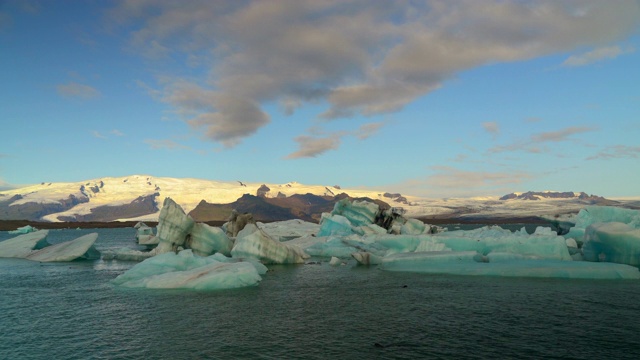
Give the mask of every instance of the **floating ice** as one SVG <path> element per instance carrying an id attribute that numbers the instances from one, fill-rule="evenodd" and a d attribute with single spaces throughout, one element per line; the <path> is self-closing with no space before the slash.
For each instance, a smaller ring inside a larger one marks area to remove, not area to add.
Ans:
<path id="1" fill-rule="evenodd" d="M 354 227 L 349 220 L 344 216 L 337 214 L 331 215 L 333 214 L 323 213 L 321 218 L 320 225 L 320 231 L 318 232 L 318 236 L 330 236 L 334 235 L 341 236 L 346 236 L 354 234 L 364 235 L 364 232 Z"/>
<path id="2" fill-rule="evenodd" d="M 353 226 L 360 226 L 374 223 L 380 207 L 377 204 L 366 201 L 355 201 L 351 202 L 347 197 L 335 203 L 332 215 L 341 215 L 348 219 Z"/>
<path id="3" fill-rule="evenodd" d="M 358 252 L 351 254 L 354 259 L 361 265 L 375 265 L 380 264 L 382 263 L 382 259 L 380 256 L 366 252 Z"/>
<path id="4" fill-rule="evenodd" d="M 518 277 L 596 279 L 640 279 L 640 271 L 635 267 L 619 264 L 553 260 L 534 260 L 522 259 L 516 255 L 512 260 L 500 255 L 494 262 L 474 252 L 464 251 L 466 252 L 431 252 L 395 254 L 384 258 L 380 268 L 384 270 L 438 274 L 469 275 Z"/>
<path id="5" fill-rule="evenodd" d="M 255 266 L 250 262 L 221 262 L 216 256 L 206 257 L 194 256 L 191 250 L 185 250 L 177 254 L 169 252 L 148 259 L 138 264 L 112 281 L 115 284 L 123 287 L 138 288 L 211 290 L 230 289 L 257 285 L 262 280 Z"/>
<path id="6" fill-rule="evenodd" d="M 234 243 L 227 235 L 225 231 L 218 227 L 213 227 L 203 223 L 196 223 L 193 227 L 190 233 L 190 238 L 186 247 L 193 249 L 194 254 L 202 256 L 207 256 L 218 252 L 224 255 L 229 256 Z"/>
<path id="7" fill-rule="evenodd" d="M 611 262 L 631 265 L 634 266 L 640 266 L 640 229 L 636 228 L 624 223 L 618 222 L 609 222 L 607 223 L 594 223 L 586 228 L 582 250 L 583 255 L 585 260 L 590 261 Z"/>
<path id="8" fill-rule="evenodd" d="M 587 206 L 579 212 L 576 218 L 576 222 L 574 227 L 570 228 L 568 233 L 563 236 L 566 238 L 574 238 L 580 246 L 584 240 L 585 230 L 588 226 L 597 223 L 617 222 L 626 224 L 633 228 L 640 228 L 640 211 L 636 210 L 607 206 Z"/>
<path id="9" fill-rule="evenodd" d="M 494 252 L 505 252 L 543 259 L 566 260 L 572 260 L 566 245 L 566 240 L 561 236 L 559 236 L 549 228 L 538 227 L 534 233 L 530 235 L 523 229 L 512 233 L 511 231 L 494 226 L 465 231 L 461 230 L 439 233 L 432 236 L 435 241 L 443 244 L 454 251 L 476 251 L 484 255 Z"/>
<path id="10" fill-rule="evenodd" d="M 7 233 L 12 234 L 25 234 L 38 231 L 38 229 L 29 225 L 25 225 L 27 226 L 19 227 L 15 230 L 10 231 Z"/>
<path id="11" fill-rule="evenodd" d="M 303 263 L 305 258 L 309 258 L 306 253 L 296 246 L 274 240 L 267 234 L 261 230 L 254 224 L 247 224 L 243 230 L 239 232 L 236 238 L 236 243 L 231 253 L 234 258 L 243 257 L 254 257 L 267 264 L 286 264 Z"/>
<path id="12" fill-rule="evenodd" d="M 272 238 L 279 241 L 287 241 L 298 238 L 312 235 L 313 234 L 317 234 L 320 228 L 319 224 L 308 222 L 298 219 L 282 221 L 277 222 L 267 223 L 257 222 L 259 228 L 265 232 Z"/>
<path id="13" fill-rule="evenodd" d="M 349 258 L 353 252 L 359 251 L 355 247 L 348 245 L 343 242 L 341 238 L 337 237 L 331 237 L 325 242 L 321 243 L 317 243 L 305 249 L 306 253 L 311 256 L 324 257 Z"/>
<path id="14" fill-rule="evenodd" d="M 17 258 L 25 258 L 34 250 L 40 249 L 50 245 L 47 241 L 46 238 L 48 234 L 48 230 L 40 230 L 38 231 L 25 234 L 0 242 L 0 257 Z"/>
<path id="15" fill-rule="evenodd" d="M 170 198 L 165 198 L 162 209 L 159 216 L 159 222 L 157 228 L 157 238 L 160 240 L 157 248 L 157 253 L 163 253 L 172 251 L 176 252 L 179 247 L 183 247 L 186 240 L 195 223 L 193 219 L 184 213 L 183 209 Z"/>
<path id="16" fill-rule="evenodd" d="M 49 246 L 39 250 L 34 251 L 27 256 L 26 259 L 43 262 L 64 262 L 71 261 L 82 258 L 87 259 L 100 259 L 100 253 L 95 249 L 94 244 L 98 237 L 98 233 L 91 233 L 73 240 Z"/>

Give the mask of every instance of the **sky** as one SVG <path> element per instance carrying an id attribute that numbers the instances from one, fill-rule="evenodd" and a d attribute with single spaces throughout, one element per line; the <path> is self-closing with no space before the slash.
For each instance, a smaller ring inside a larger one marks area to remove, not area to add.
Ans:
<path id="1" fill-rule="evenodd" d="M 44 182 L 72 182 L 137 174 L 153 176 L 251 182 L 338 185 L 344 188 L 370 188 L 423 197 L 464 197 L 497 195 L 528 191 L 580 191 L 607 197 L 640 197 L 640 1 L 628 1 L 487 1 L 371 1 L 367 0 L 215 1 L 133 0 L 117 1 L 0 1 L 0 189 Z"/>

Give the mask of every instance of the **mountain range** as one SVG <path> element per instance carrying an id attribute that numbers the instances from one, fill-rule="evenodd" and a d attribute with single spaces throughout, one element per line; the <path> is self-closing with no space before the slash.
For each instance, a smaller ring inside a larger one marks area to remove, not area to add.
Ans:
<path id="1" fill-rule="evenodd" d="M 455 219 L 512 218 L 574 213 L 587 205 L 602 205 L 636 207 L 638 203 L 610 200 L 599 196 L 573 192 L 538 192 L 514 193 L 499 197 L 426 199 L 395 193 L 364 189 L 344 189 L 337 185 L 306 185 L 295 182 L 283 184 L 249 183 L 241 181 L 219 181 L 185 178 L 156 177 L 145 175 L 133 175 L 124 177 L 111 177 L 68 183 L 43 183 L 0 192 L 0 220 L 23 220 L 57 222 L 157 221 L 161 206 L 166 197 L 170 197 L 197 221 L 224 221 L 233 209 L 242 212 L 251 212 L 258 221 L 276 221 L 296 218 L 315 222 L 319 221 L 321 213 L 331 211 L 336 201 L 346 197 L 377 202 L 381 207 L 403 207 L 407 216 L 425 219 Z"/>

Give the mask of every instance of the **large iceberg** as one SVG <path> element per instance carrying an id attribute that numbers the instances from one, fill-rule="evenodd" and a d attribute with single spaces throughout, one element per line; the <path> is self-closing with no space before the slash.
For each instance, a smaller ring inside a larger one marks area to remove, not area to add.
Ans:
<path id="1" fill-rule="evenodd" d="M 194 226 L 195 222 L 190 216 L 186 215 L 182 208 L 170 198 L 165 198 L 162 209 L 160 213 L 156 237 L 160 240 L 155 251 L 160 254 L 171 251 L 176 253 L 179 247 L 183 247 L 186 240 Z"/>
<path id="2" fill-rule="evenodd" d="M 566 238 L 574 238 L 580 246 L 584 240 L 585 231 L 588 226 L 597 223 L 617 222 L 626 224 L 633 228 L 640 228 L 640 211 L 636 210 L 609 206 L 588 206 L 581 210 L 580 210 L 575 220 L 575 226 L 569 229 L 568 233 L 563 236 Z"/>
<path id="3" fill-rule="evenodd" d="M 194 254 L 202 256 L 207 256 L 216 253 L 220 253 L 224 255 L 229 256 L 234 243 L 227 235 L 225 231 L 218 227 L 213 227 L 203 223 L 196 223 L 192 228 L 188 242 L 187 247 L 193 249 Z"/>
<path id="4" fill-rule="evenodd" d="M 381 266 L 382 270 L 438 274 L 495 276 L 516 277 L 557 278 L 592 279 L 640 279 L 640 272 L 637 268 L 627 265 L 608 263 L 595 263 L 575 261 L 518 259 L 515 257 L 511 259 L 500 258 L 494 262 L 473 251 L 466 251 L 462 252 L 455 251 L 451 252 L 424 252 L 396 254 L 383 258 Z"/>
<path id="5" fill-rule="evenodd" d="M 25 234 L 0 242 L 0 257 L 24 258 L 30 260 L 44 262 L 62 262 L 71 261 L 82 258 L 87 259 L 96 259 L 100 258 L 100 253 L 95 249 L 94 244 L 98 237 L 97 233 L 88 234 L 73 240 L 53 245 L 47 242 L 48 230 L 40 230 L 35 232 Z"/>
<path id="6" fill-rule="evenodd" d="M 218 256 L 202 257 L 194 255 L 191 250 L 184 250 L 176 254 L 172 252 L 161 254 L 143 261 L 113 280 L 114 284 L 124 287 L 133 288 L 170 289 L 214 290 L 240 288 L 257 285 L 261 280 L 258 270 L 255 264 L 251 262 L 223 262 Z"/>
<path id="7" fill-rule="evenodd" d="M 98 237 L 98 233 L 91 233 L 73 240 L 45 247 L 45 248 L 35 251 L 26 256 L 26 259 L 43 262 L 64 262 L 82 258 L 87 259 L 100 259 L 100 253 L 95 249 L 94 244 Z"/>
<path id="8" fill-rule="evenodd" d="M 618 222 L 611 222 L 605 223 L 601 222 L 590 225 L 586 228 L 582 250 L 584 260 L 598 262 L 611 262 L 631 265 L 634 266 L 640 266 L 640 229 L 636 228 L 624 223 Z"/>
<path id="9" fill-rule="evenodd" d="M 273 239 L 266 233 L 260 229 L 254 224 L 247 224 L 243 230 L 238 233 L 235 245 L 230 254 L 235 258 L 252 257 L 258 259 L 267 264 L 288 264 L 303 263 L 305 259 L 309 257 L 303 250 L 294 245 L 289 245 Z"/>
<path id="10" fill-rule="evenodd" d="M 48 234 L 48 230 L 39 230 L 39 231 L 28 233 L 0 242 L 0 257 L 15 258 L 26 258 L 32 251 L 43 248 L 50 245 L 47 241 L 46 238 Z"/>

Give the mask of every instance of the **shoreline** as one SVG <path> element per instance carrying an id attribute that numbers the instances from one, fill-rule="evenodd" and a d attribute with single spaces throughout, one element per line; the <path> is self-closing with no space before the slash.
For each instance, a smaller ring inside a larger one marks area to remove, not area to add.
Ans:
<path id="1" fill-rule="evenodd" d="M 24 226 L 29 225 L 38 229 L 69 229 L 112 228 L 125 228 L 134 227 L 139 221 L 88 222 L 45 222 L 26 220 L 0 220 L 0 231 L 12 231 Z M 414 218 L 430 225 L 463 224 L 479 224 L 490 225 L 513 224 L 535 224 L 539 225 L 552 226 L 552 222 L 535 216 L 528 217 L 514 217 L 510 218 L 492 217 L 418 217 Z M 220 227 L 227 221 L 208 221 L 202 222 L 211 226 Z M 156 227 L 158 222 L 153 221 L 143 222 L 150 227 Z"/>

